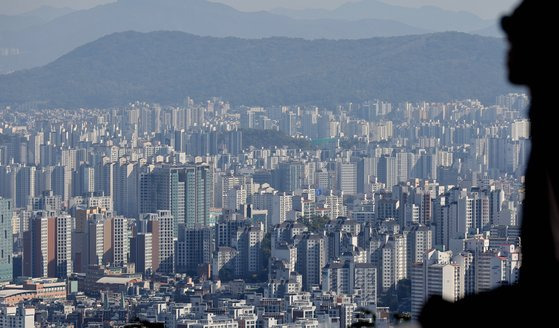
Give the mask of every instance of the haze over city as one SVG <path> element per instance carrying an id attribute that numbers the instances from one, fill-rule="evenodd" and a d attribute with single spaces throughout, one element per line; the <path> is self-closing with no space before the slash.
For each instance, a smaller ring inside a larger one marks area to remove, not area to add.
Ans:
<path id="1" fill-rule="evenodd" d="M 302 328 L 395 327 L 403 323 L 418 325 L 430 299 L 444 303 L 428 314 L 445 319 L 450 307 L 481 293 L 517 284 L 523 267 L 521 229 L 525 204 L 525 182 L 533 132 L 526 111 L 531 100 L 526 89 L 509 84 L 506 64 L 507 41 L 500 27 L 500 17 L 518 1 L 396 0 L 268 0 L 5 0 L 0 3 L 0 327 L 129 327 L 137 325 L 178 328 Z M 484 320 L 475 310 L 467 319 Z"/>

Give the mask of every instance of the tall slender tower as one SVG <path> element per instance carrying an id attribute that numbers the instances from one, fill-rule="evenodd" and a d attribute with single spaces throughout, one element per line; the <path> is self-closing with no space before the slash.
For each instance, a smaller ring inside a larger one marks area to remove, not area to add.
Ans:
<path id="1" fill-rule="evenodd" d="M 8 282 L 12 280 L 12 259 L 13 247 L 12 224 L 12 220 L 13 208 L 11 200 L 0 197 L 0 282 Z"/>

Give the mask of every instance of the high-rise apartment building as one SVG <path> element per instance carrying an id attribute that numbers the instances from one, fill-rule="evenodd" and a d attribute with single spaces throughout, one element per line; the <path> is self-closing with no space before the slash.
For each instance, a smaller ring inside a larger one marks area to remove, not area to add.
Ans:
<path id="1" fill-rule="evenodd" d="M 55 277 L 64 278 L 69 276 L 73 272 L 72 251 L 72 217 L 64 214 L 57 215 L 43 211 L 41 212 L 35 212 L 30 221 L 29 231 L 24 233 L 23 275 L 34 277 Z"/>
<path id="2" fill-rule="evenodd" d="M 246 225 L 238 228 L 235 235 L 234 234 L 232 244 L 239 254 L 236 258 L 236 275 L 239 277 L 244 277 L 246 278 L 259 273 L 262 268 L 262 265 L 264 260 L 262 252 L 262 243 L 264 236 L 264 228 L 262 224 L 256 224 L 252 225 Z"/>
<path id="3" fill-rule="evenodd" d="M 277 194 L 272 196 L 272 215 L 271 220 L 272 226 L 283 223 L 288 218 L 288 214 L 293 208 L 292 200 L 292 196 L 284 193 L 282 194 Z"/>
<path id="4" fill-rule="evenodd" d="M 0 328 L 35 328 L 35 309 L 31 307 L 26 307 L 23 305 L 16 306 L 12 306 L 0 305 Z"/>
<path id="5" fill-rule="evenodd" d="M 176 224 L 176 219 L 169 210 L 161 210 L 153 214 L 148 214 L 147 221 L 147 232 L 151 233 L 152 237 L 152 272 L 171 273 L 175 272 L 175 242 L 174 231 Z"/>
<path id="6" fill-rule="evenodd" d="M 397 286 L 400 281 L 407 278 L 407 253 L 406 236 L 402 234 L 392 234 L 387 236 L 384 244 L 380 252 L 380 284 L 381 288 L 380 292 L 385 293 Z"/>
<path id="7" fill-rule="evenodd" d="M 205 226 L 209 224 L 210 210 L 213 197 L 213 181 L 211 169 L 205 165 L 186 165 L 188 166 L 173 167 L 167 166 L 155 168 L 152 172 L 141 175 L 140 190 L 140 213 L 154 213 L 160 210 L 169 210 L 176 219 L 175 236 L 178 234 L 178 224 L 184 224 L 188 228 L 199 226 Z"/>
<path id="8" fill-rule="evenodd" d="M 176 258 L 177 262 L 176 267 L 178 272 L 183 272 L 191 274 L 196 274 L 200 265 L 206 264 L 209 265 L 212 263 L 211 258 L 215 248 L 215 231 L 213 227 L 185 228 L 184 225 L 179 225 L 179 235 L 177 245 L 177 251 Z"/>
<path id="9" fill-rule="evenodd" d="M 135 235 L 131 240 L 130 250 L 131 262 L 135 263 L 136 267 L 136 271 L 143 274 L 151 274 L 153 271 L 152 257 L 153 255 L 153 246 L 152 233 L 146 232 L 142 232 Z"/>
<path id="10" fill-rule="evenodd" d="M 407 250 L 408 275 L 411 274 L 411 269 L 414 264 L 422 262 L 424 258 L 424 254 L 431 250 L 433 245 L 432 231 L 427 226 L 419 224 L 420 225 L 413 225 L 405 229 Z"/>
<path id="11" fill-rule="evenodd" d="M 309 290 L 314 286 L 321 286 L 322 270 L 327 262 L 327 250 L 325 237 L 320 235 L 319 235 L 306 232 L 296 236 L 294 242 L 297 248 L 297 260 L 296 269 L 303 277 L 303 287 L 305 290 Z"/>
<path id="12" fill-rule="evenodd" d="M 338 180 L 338 190 L 348 195 L 355 195 L 357 192 L 357 163 L 340 163 L 338 166 L 338 172 L 337 176 Z"/>
<path id="13" fill-rule="evenodd" d="M 13 205 L 11 200 L 0 197 L 0 283 L 4 282 L 8 282 L 12 280 L 13 276 L 12 272 L 13 268 L 13 242 L 12 227 Z"/>
<path id="14" fill-rule="evenodd" d="M 440 296 L 445 300 L 452 302 L 456 301 L 463 297 L 465 293 L 464 268 L 458 263 L 453 261 L 452 256 L 452 252 L 443 252 L 432 250 L 426 254 L 422 263 L 418 263 L 413 266 L 411 279 L 412 287 L 411 296 L 412 314 L 416 319 L 424 302 L 431 296 L 435 295 Z"/>
<path id="15" fill-rule="evenodd" d="M 349 261 L 342 262 L 344 263 L 336 262 L 330 263 L 326 265 L 322 272 L 322 291 L 327 292 L 334 292 L 339 295 L 343 294 L 356 296 L 356 300 L 360 305 L 365 306 L 377 304 L 377 279 L 376 275 L 377 269 L 372 263 L 357 263 Z"/>

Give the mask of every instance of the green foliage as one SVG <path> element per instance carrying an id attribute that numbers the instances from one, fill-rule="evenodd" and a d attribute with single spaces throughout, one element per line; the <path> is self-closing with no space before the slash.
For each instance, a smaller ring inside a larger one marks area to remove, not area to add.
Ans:
<path id="1" fill-rule="evenodd" d="M 314 216 L 309 219 L 301 218 L 299 221 L 306 226 L 309 230 L 309 232 L 318 233 L 324 230 L 325 225 L 330 222 L 330 221 L 329 217 L 325 216 Z"/>
<path id="2" fill-rule="evenodd" d="M 40 103 L 44 106 L 85 107 L 121 106 L 135 100 L 172 104 L 182 104 L 187 95 L 201 101 L 217 95 L 237 105 L 286 105 L 299 104 L 332 105 L 349 101 L 358 102 L 377 98 L 392 101 L 445 101 L 472 97 L 493 103 L 495 96 L 512 90 L 505 80 L 503 40 L 452 32 L 422 35 L 354 40 L 309 40 L 282 38 L 251 39 L 199 37 L 180 32 L 123 32 L 106 36 L 76 49 L 45 66 L 0 76 L 0 104 Z"/>
<path id="3" fill-rule="evenodd" d="M 266 233 L 262 241 L 261 246 L 261 252 L 262 258 L 260 271 L 257 279 L 260 281 L 267 281 L 268 277 L 268 262 L 271 257 L 271 233 L 269 232 L 267 233 Z"/>
<path id="4" fill-rule="evenodd" d="M 412 318 L 411 313 L 407 312 L 402 312 L 394 314 L 394 318 L 398 324 L 400 324 L 406 322 L 411 321 Z"/>
<path id="5" fill-rule="evenodd" d="M 233 280 L 235 278 L 234 273 L 231 269 L 227 268 L 222 268 L 219 273 L 219 277 L 221 281 L 226 282 Z"/>
<path id="6" fill-rule="evenodd" d="M 262 241 L 261 246 L 262 251 L 262 255 L 265 260 L 271 257 L 271 233 L 269 232 L 267 233 L 266 233 Z M 262 261 L 265 262 L 267 261 Z"/>
<path id="7" fill-rule="evenodd" d="M 374 327 L 376 326 L 376 314 L 372 311 L 368 309 L 364 308 L 360 308 L 356 309 L 355 314 L 357 321 L 351 324 L 350 328 Z"/>
<path id="8" fill-rule="evenodd" d="M 279 131 L 271 130 L 243 129 L 243 143 L 244 147 L 253 146 L 256 148 L 271 148 L 276 147 L 280 148 L 286 146 L 293 149 L 310 149 L 311 146 L 309 141 L 305 139 L 298 139 L 290 137 Z"/>
<path id="9" fill-rule="evenodd" d="M 345 138 L 340 140 L 340 147 L 344 149 L 351 149 L 360 145 L 360 144 L 364 144 L 366 143 L 362 142 L 355 138 Z"/>

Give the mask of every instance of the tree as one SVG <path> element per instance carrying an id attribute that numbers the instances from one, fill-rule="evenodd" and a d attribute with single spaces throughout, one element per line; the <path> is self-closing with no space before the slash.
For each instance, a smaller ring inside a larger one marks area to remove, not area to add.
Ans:
<path id="1" fill-rule="evenodd" d="M 356 308 L 355 314 L 357 321 L 351 324 L 350 327 L 352 328 L 371 327 L 375 327 L 376 323 L 376 314 L 371 310 L 362 307 L 357 309 Z"/>
<path id="2" fill-rule="evenodd" d="M 300 222 L 306 226 L 309 230 L 309 232 L 317 233 L 322 232 L 326 224 L 330 222 L 330 220 L 328 216 L 314 216 L 308 219 L 304 218 L 300 218 Z"/>

